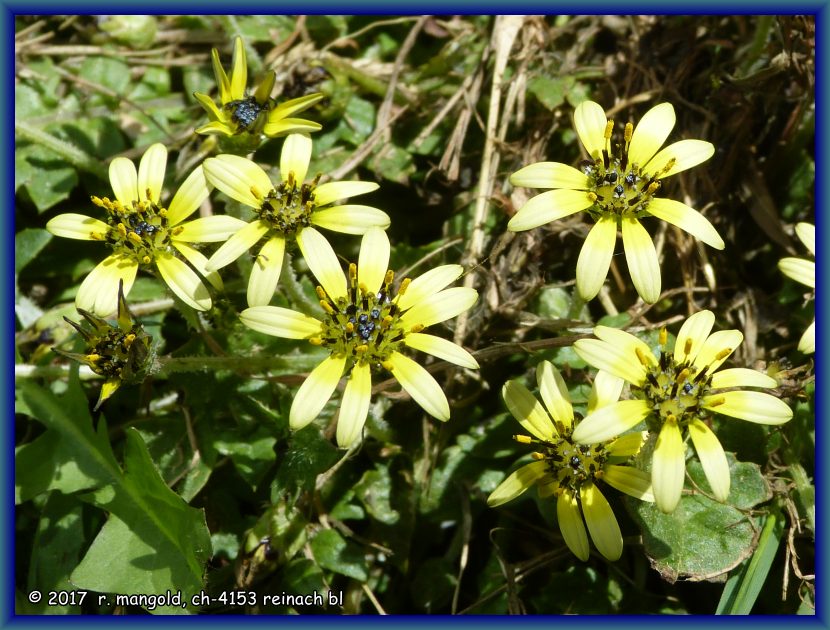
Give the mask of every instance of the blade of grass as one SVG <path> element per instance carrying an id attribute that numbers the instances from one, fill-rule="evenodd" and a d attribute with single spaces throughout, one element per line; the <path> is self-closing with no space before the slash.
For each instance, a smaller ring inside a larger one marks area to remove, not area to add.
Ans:
<path id="1" fill-rule="evenodd" d="M 717 607 L 716 614 L 730 615 L 744 615 L 750 613 L 770 570 L 784 532 L 784 517 L 778 509 L 774 509 L 768 515 L 764 524 L 755 553 L 745 563 L 740 571 L 735 573 L 728 579 Z"/>

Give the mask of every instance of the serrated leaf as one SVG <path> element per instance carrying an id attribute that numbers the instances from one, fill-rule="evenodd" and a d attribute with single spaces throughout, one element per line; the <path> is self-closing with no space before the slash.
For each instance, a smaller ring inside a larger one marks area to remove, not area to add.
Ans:
<path id="1" fill-rule="evenodd" d="M 78 183 L 78 178 L 75 169 L 53 152 L 43 147 L 31 145 L 20 148 L 15 153 L 15 188 L 24 187 L 29 197 L 39 212 L 43 212 L 67 198 Z"/>
<path id="2" fill-rule="evenodd" d="M 131 428 L 126 431 L 123 475 L 114 483 L 83 498 L 111 514 L 71 577 L 71 581 L 76 587 L 102 592 L 132 594 L 162 594 L 169 590 L 182 592 L 183 601 L 189 602 L 192 595 L 203 588 L 204 567 L 211 553 L 211 543 L 203 511 L 189 506 L 164 483 L 150 457 L 146 446 L 136 430 Z M 188 611 L 184 608 L 166 606 L 153 609 L 154 614 L 181 614 Z"/>
<path id="3" fill-rule="evenodd" d="M 365 582 L 368 578 L 364 554 L 360 547 L 353 542 L 345 540 L 338 531 L 331 529 L 326 529 L 319 532 L 311 542 L 310 546 L 315 559 L 319 566 L 325 569 Z"/>

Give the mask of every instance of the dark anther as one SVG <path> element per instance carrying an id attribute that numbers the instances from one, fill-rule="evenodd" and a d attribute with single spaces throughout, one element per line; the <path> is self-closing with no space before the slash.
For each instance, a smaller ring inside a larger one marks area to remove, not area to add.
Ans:
<path id="1" fill-rule="evenodd" d="M 258 103 L 254 97 L 249 97 L 246 99 L 233 101 L 227 104 L 225 108 L 231 110 L 231 116 L 233 121 L 239 124 L 242 129 L 246 130 L 254 123 L 261 112 L 263 111 L 264 107 Z"/>
<path id="2" fill-rule="evenodd" d="M 380 314 L 380 311 L 377 309 L 372 309 L 371 313 L 370 314 L 373 319 L 378 319 Z"/>
<path id="3" fill-rule="evenodd" d="M 691 394 L 693 387 L 691 383 L 687 382 L 683 384 L 683 390 L 685 394 Z"/>
<path id="4" fill-rule="evenodd" d="M 625 177 L 624 182 L 629 186 L 633 186 L 636 182 L 636 176 L 633 172 L 629 172 Z"/>
<path id="5" fill-rule="evenodd" d="M 366 324 L 368 321 L 368 316 L 364 313 L 360 314 L 358 318 L 358 322 L 361 324 Z"/>
<path id="6" fill-rule="evenodd" d="M 574 455 L 570 458 L 569 463 L 571 467 L 575 470 L 579 469 L 581 465 L 581 461 L 579 457 Z"/>
<path id="7" fill-rule="evenodd" d="M 621 184 L 617 184 L 614 188 L 614 195 L 616 198 L 620 198 L 624 196 L 624 188 Z"/>
<path id="8" fill-rule="evenodd" d="M 606 182 L 607 182 L 611 184 L 615 183 L 617 181 L 618 175 L 616 171 L 612 171 L 612 172 L 607 173 L 605 177 Z"/>

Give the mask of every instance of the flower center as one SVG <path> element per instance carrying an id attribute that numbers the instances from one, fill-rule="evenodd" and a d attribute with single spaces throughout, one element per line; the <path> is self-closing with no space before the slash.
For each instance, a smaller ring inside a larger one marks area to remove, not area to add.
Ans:
<path id="1" fill-rule="evenodd" d="M 604 462 L 608 459 L 609 454 L 604 444 L 582 445 L 574 444 L 571 440 L 572 429 L 567 430 L 552 442 L 543 442 L 543 451 L 534 453 L 533 457 L 538 460 L 545 460 L 547 467 L 547 471 L 557 482 L 560 490 L 567 488 L 576 493 L 584 482 L 602 478 Z"/>
<path id="2" fill-rule="evenodd" d="M 149 199 L 142 201 L 133 200 L 130 207 L 125 207 L 118 201 L 93 196 L 91 201 L 108 212 L 106 219 L 109 229 L 104 239 L 116 252 L 129 256 L 139 264 L 150 265 L 157 252 L 168 251 L 170 247 L 170 238 L 178 229 L 170 229 L 167 214 L 167 210 Z"/>
<path id="3" fill-rule="evenodd" d="M 311 182 L 298 185 L 293 172 L 289 172 L 287 181 L 281 183 L 278 187 L 271 190 L 261 201 L 261 205 L 258 211 L 259 219 L 266 223 L 273 229 L 285 236 L 293 235 L 301 229 L 311 225 L 310 217 L 316 206 L 315 199 L 315 190 L 319 179 L 319 175 Z"/>
<path id="4" fill-rule="evenodd" d="M 643 165 L 630 162 L 628 152 L 633 130 L 631 123 L 626 124 L 622 143 L 618 142 L 610 143 L 614 121 L 608 121 L 605 132 L 606 145 L 601 155 L 593 161 L 588 160 L 582 163 L 582 170 L 589 178 L 589 197 L 595 202 L 594 211 L 598 218 L 603 215 L 611 214 L 621 217 L 644 217 L 648 206 L 661 184 L 659 179 L 674 166 L 674 160 L 670 160 L 661 170 L 650 174 L 643 171 Z"/>
<path id="5" fill-rule="evenodd" d="M 227 111 L 230 112 L 231 118 L 238 126 L 240 130 L 247 131 L 253 127 L 261 113 L 269 109 L 269 103 L 264 104 L 257 101 L 253 95 L 246 98 L 229 102 L 222 107 Z"/>
<path id="6" fill-rule="evenodd" d="M 350 286 L 346 296 L 335 300 L 328 295 L 322 287 L 317 287 L 318 298 L 328 317 L 323 322 L 320 336 L 311 338 L 311 343 L 329 348 L 334 355 L 345 356 L 355 363 L 387 366 L 386 362 L 393 352 L 397 351 L 408 332 L 417 332 L 424 327 L 415 327 L 410 331 L 406 331 L 400 322 L 400 314 L 391 285 L 394 279 L 394 272 L 388 270 L 379 293 L 373 293 L 357 282 L 357 266 L 352 263 L 349 268 Z M 398 289 L 397 295 L 403 294 L 410 281 L 405 278 Z"/>
<path id="7" fill-rule="evenodd" d="M 100 337 L 85 357 L 91 369 L 98 374 L 110 378 L 120 378 L 125 367 L 131 362 L 131 349 L 138 338 L 134 332 L 125 333 L 112 327 L 107 333 Z"/>
<path id="8" fill-rule="evenodd" d="M 657 366 L 646 365 L 646 381 L 640 392 L 649 403 L 654 413 L 648 417 L 649 428 L 654 431 L 659 431 L 664 421 L 673 416 L 681 429 L 687 426 L 692 420 L 709 415 L 701 406 L 701 399 L 709 393 L 712 375 L 709 371 L 709 366 L 697 367 L 688 359 L 678 363 L 673 354 L 662 349 L 665 343 L 665 330 L 661 330 L 660 337 L 661 352 Z M 686 342 L 686 357 L 690 356 L 691 341 L 689 338 Z"/>

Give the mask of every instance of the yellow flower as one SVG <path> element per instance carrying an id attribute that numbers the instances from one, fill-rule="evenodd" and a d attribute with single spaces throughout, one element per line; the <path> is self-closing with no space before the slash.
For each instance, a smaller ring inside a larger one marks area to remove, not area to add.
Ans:
<path id="1" fill-rule="evenodd" d="M 711 311 L 703 310 L 689 317 L 680 329 L 672 352 L 666 348 L 667 335 L 665 329 L 661 330 L 659 359 L 647 344 L 631 334 L 617 329 L 600 326 L 593 328 L 598 339 L 579 340 L 573 345 L 577 354 L 590 365 L 609 372 L 629 382 L 637 399 L 621 401 L 589 415 L 574 432 L 573 439 L 582 444 L 599 442 L 625 431 L 645 420 L 650 430 L 658 434 L 652 462 L 652 483 L 657 505 L 665 513 L 673 512 L 680 498 L 685 478 L 685 433 L 690 436 L 714 495 L 720 502 L 727 499 L 730 487 L 729 467 L 722 447 L 715 435 L 704 421 L 716 413 L 760 424 L 779 425 L 792 419 L 792 409 L 781 400 L 766 393 L 736 389 L 743 387 L 771 388 L 778 386 L 774 379 L 755 370 L 734 368 L 716 371 L 740 344 L 744 337 L 738 329 L 710 333 L 716 318 Z"/>
<path id="2" fill-rule="evenodd" d="M 217 289 L 223 287 L 218 274 L 206 272 L 207 258 L 189 244 L 196 242 L 214 242 L 224 240 L 245 224 L 230 216 L 212 216 L 183 223 L 201 204 L 210 192 L 201 167 L 194 170 L 181 186 L 167 208 L 161 205 L 161 193 L 166 169 L 167 151 L 162 144 L 153 144 L 142 156 L 138 171 L 130 160 L 122 157 L 115 158 L 110 164 L 109 177 L 116 199 L 92 197 L 93 202 L 107 212 L 105 221 L 79 214 L 70 213 L 58 215 L 47 223 L 46 229 L 55 235 L 74 239 L 104 241 L 114 252 L 94 268 L 82 283 L 76 296 L 76 306 L 102 316 L 115 312 L 119 282 L 123 282 L 125 295 L 129 294 L 139 267 L 155 267 L 172 291 L 184 302 L 195 309 L 204 311 L 211 308 L 211 298 L 195 269 Z"/>
<path id="3" fill-rule="evenodd" d="M 275 73 L 270 71 L 251 96 L 246 95 L 247 73 L 247 61 L 242 39 L 237 36 L 235 40 L 231 75 L 229 79 L 222 67 L 217 49 L 212 50 L 213 68 L 219 90 L 221 106 L 217 106 L 209 96 L 201 93 L 193 93 L 195 97 L 207 112 L 212 122 L 195 129 L 198 134 L 229 136 L 247 133 L 259 137 L 261 133 L 270 138 L 278 137 L 291 133 L 316 131 L 322 128 L 319 124 L 308 120 L 289 117 L 310 107 L 322 98 L 322 94 L 313 94 L 286 101 L 279 105 L 270 97 L 275 81 Z"/>
<path id="4" fill-rule="evenodd" d="M 246 309 L 240 315 L 242 322 L 254 330 L 279 337 L 305 339 L 330 351 L 330 355 L 313 370 L 298 391 L 291 407 L 289 418 L 291 429 L 300 429 L 314 420 L 332 395 L 343 374 L 349 374 L 341 402 L 336 437 L 339 446 L 347 447 L 360 437 L 367 416 L 371 395 L 371 372 L 382 367 L 391 372 L 410 396 L 430 415 L 442 421 L 450 419 L 449 404 L 440 386 L 424 368 L 401 352 L 406 347 L 422 351 L 464 367 L 475 369 L 479 365 L 466 350 L 448 340 L 421 332 L 427 327 L 454 317 L 470 308 L 477 299 L 477 292 L 470 288 L 445 288 L 460 276 L 463 270 L 460 265 L 447 265 L 436 268 L 411 281 L 406 277 L 395 292 L 393 288 L 394 274 L 388 270 L 390 247 L 385 231 L 372 227 L 363 236 L 358 262 L 349 266 L 348 276 L 344 275 L 336 255 L 326 240 L 317 231 L 305 230 L 302 234 L 308 265 L 320 284 L 316 289 L 326 316 L 321 320 L 288 309 L 271 306 L 259 306 Z"/>
<path id="5" fill-rule="evenodd" d="M 330 205 L 337 200 L 374 191 L 379 187 L 375 182 L 340 181 L 317 184 L 318 178 L 306 181 L 312 149 L 311 139 L 307 135 L 293 134 L 286 138 L 280 161 L 280 180 L 275 185 L 258 164 L 239 156 L 223 154 L 206 160 L 203 165 L 208 181 L 230 197 L 254 209 L 257 219 L 244 226 L 216 251 L 209 260 L 208 269 L 214 271 L 231 263 L 263 238 L 265 242 L 259 251 L 248 282 L 247 297 L 249 306 L 260 306 L 268 304 L 275 290 L 280 275 L 287 240 L 295 238 L 307 262 L 310 256 L 306 250 L 304 235 L 311 233 L 319 235 L 312 225 L 349 234 L 362 234 L 369 228 L 375 226 L 385 229 L 391 224 L 388 215 L 379 209 L 362 205 Z"/>
<path id="6" fill-rule="evenodd" d="M 622 143 L 611 141 L 614 122 L 607 120 L 602 107 L 590 100 L 578 105 L 573 115 L 576 132 L 591 158 L 582 164 L 582 171 L 558 162 L 539 162 L 523 168 L 512 175 L 510 181 L 515 186 L 553 189 L 531 198 L 507 224 L 510 231 L 525 231 L 583 210 L 588 211 L 595 223 L 584 243 L 577 262 L 576 275 L 577 290 L 583 299 L 589 300 L 596 296 L 606 278 L 615 246 L 617 230 L 621 228 L 625 253 L 631 277 L 637 291 L 644 301 L 652 303 L 659 298 L 661 286 L 660 270 L 656 252 L 650 236 L 641 224 L 640 219 L 653 216 L 679 227 L 712 247 L 723 249 L 724 243 L 710 222 L 693 208 L 674 200 L 656 197 L 663 179 L 701 163 L 713 156 L 714 146 L 708 142 L 697 140 L 680 140 L 657 152 L 675 126 L 675 114 L 672 104 L 662 103 L 649 110 L 635 128 L 629 123 L 625 124 Z"/>
<path id="7" fill-rule="evenodd" d="M 590 536 L 600 553 L 609 560 L 616 561 L 621 556 L 623 543 L 618 523 L 610 506 L 595 482 L 600 480 L 625 493 L 645 501 L 654 501 L 648 474 L 624 463 L 639 451 L 645 438 L 645 432 L 629 433 L 618 438 L 589 446 L 576 444 L 572 436 L 575 427 L 581 426 L 574 416 L 567 388 L 562 377 L 551 363 L 544 361 L 537 368 L 537 381 L 544 406 L 518 381 L 508 381 L 501 391 L 509 411 L 533 437 L 518 435 L 513 438 L 522 444 L 533 444 L 538 450 L 532 454 L 534 461 L 513 472 L 488 497 L 488 505 L 494 507 L 512 500 L 536 484 L 541 498 L 556 495 L 558 521 L 564 540 L 572 552 L 583 561 L 588 560 L 589 548 L 583 517 Z M 601 371 L 596 376 L 589 399 L 588 413 L 605 408 L 618 400 L 623 384 L 621 379 Z"/>
<path id="8" fill-rule="evenodd" d="M 123 294 L 123 284 L 119 283 L 118 298 L 117 327 L 111 325 L 105 320 L 79 308 L 78 311 L 92 327 L 91 329 L 72 321 L 65 317 L 63 318 L 80 333 L 86 343 L 86 351 L 82 354 L 63 351 L 57 348 L 52 348 L 55 352 L 73 360 L 86 364 L 97 374 L 105 377 L 95 408 L 95 412 L 123 383 L 141 380 L 150 361 L 151 338 L 144 331 L 141 325 L 133 322 L 133 318 Z"/>
<path id="9" fill-rule="evenodd" d="M 793 257 L 787 257 L 780 260 L 778 264 L 780 271 L 790 278 L 815 290 L 815 262 Z M 815 255 L 815 225 L 803 222 L 796 225 L 796 233 L 800 240 L 809 250 L 811 254 Z M 815 318 L 799 340 L 798 350 L 806 354 L 815 353 Z"/>

